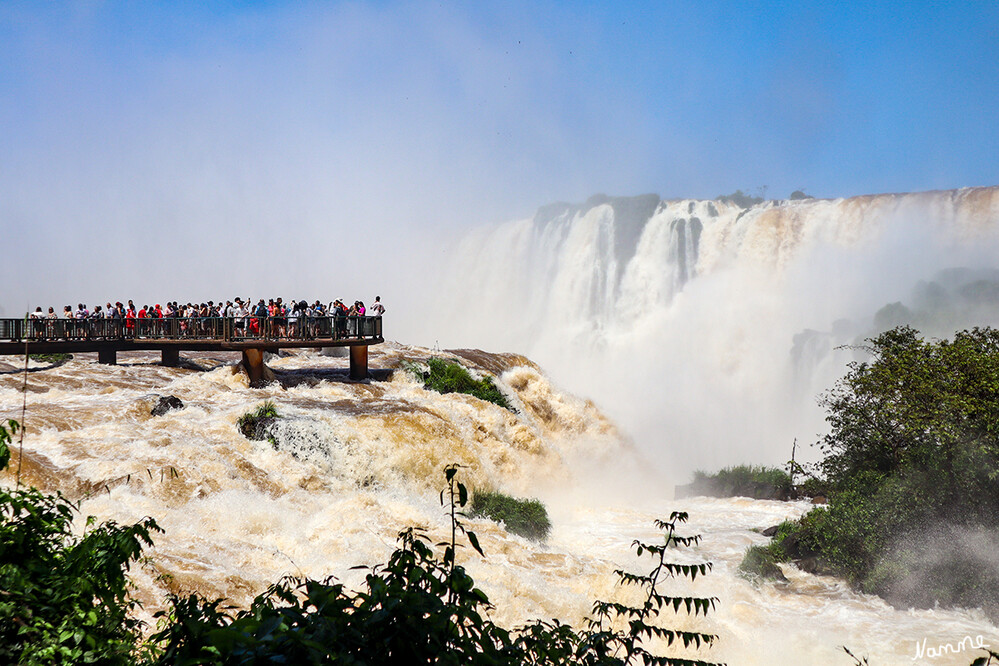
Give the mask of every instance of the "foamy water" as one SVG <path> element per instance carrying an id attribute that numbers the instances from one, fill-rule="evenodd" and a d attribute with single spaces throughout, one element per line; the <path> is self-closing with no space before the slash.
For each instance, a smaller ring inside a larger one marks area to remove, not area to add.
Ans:
<path id="1" fill-rule="evenodd" d="M 129 523 L 152 515 L 165 530 L 133 577 L 147 617 L 161 605 L 166 591 L 195 591 L 244 603 L 283 574 L 338 578 L 356 586 L 363 576 L 350 566 L 383 562 L 394 547 L 397 531 L 412 524 L 427 527 L 436 538 L 445 536 L 447 523 L 437 495 L 446 463 L 459 462 L 467 484 L 545 500 L 555 527 L 545 543 L 510 535 L 491 521 L 470 520 L 487 554 L 484 559 L 465 548 L 462 561 L 496 604 L 495 619 L 508 624 L 552 616 L 576 624 L 589 612 L 593 599 L 620 596 L 612 570 L 620 565 L 637 571 L 647 566 L 630 550 L 633 539 L 656 540 L 652 519 L 678 509 L 690 512 L 689 532 L 705 535 L 701 546 L 677 557 L 714 563 L 713 573 L 682 591 L 719 597 L 719 609 L 706 620 L 678 620 L 672 624 L 717 632 L 721 641 L 700 656 L 733 664 L 849 664 L 839 645 L 871 655 L 873 664 L 914 664 L 915 644 L 926 637 L 928 647 L 982 634 L 986 643 L 999 646 L 999 630 L 977 611 L 896 611 L 877 598 L 851 592 L 841 581 L 785 568 L 789 583 L 751 584 L 734 573 L 747 545 L 766 541 L 756 531 L 807 511 L 807 504 L 733 499 L 671 500 L 671 485 L 647 471 L 649 467 L 595 405 L 561 391 L 534 365 L 520 356 L 461 352 L 465 363 L 500 375 L 497 383 L 518 410 L 516 414 L 465 395 L 436 395 L 401 371 L 362 383 L 346 381 L 345 360 L 305 352 L 269 361 L 283 382 L 255 390 L 230 365 L 232 358 L 199 353 L 192 361 L 203 370 L 159 368 L 155 355 L 120 355 L 121 366 L 100 366 L 86 354 L 60 367 L 30 372 L 24 469 L 26 481 L 83 499 L 82 514 Z M 281 448 L 245 439 L 236 429 L 236 419 L 269 398 L 284 417 L 276 428 Z M 20 418 L 22 374 L 0 374 L 0 416 Z M 388 344 L 372 349 L 372 368 L 394 367 L 400 358 L 425 358 L 429 351 Z M 178 396 L 187 407 L 156 418 L 148 415 L 156 394 Z M 968 664 L 970 652 L 921 661 L 934 664 Z"/>

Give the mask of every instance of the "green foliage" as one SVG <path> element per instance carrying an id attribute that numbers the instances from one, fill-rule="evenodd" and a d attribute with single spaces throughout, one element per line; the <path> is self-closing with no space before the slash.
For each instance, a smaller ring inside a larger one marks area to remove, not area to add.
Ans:
<path id="1" fill-rule="evenodd" d="M 701 494 L 718 497 L 729 497 L 740 496 L 761 499 L 785 499 L 790 496 L 792 489 L 790 476 L 780 468 L 748 465 L 739 465 L 725 468 L 713 474 L 698 470 L 694 474 L 693 489 Z"/>
<path id="2" fill-rule="evenodd" d="M 16 433 L 20 427 L 19 423 L 12 419 L 8 419 L 5 424 L 0 421 L 0 471 L 3 471 L 7 467 L 11 454 L 9 446 L 12 440 L 12 435 Z"/>
<path id="3" fill-rule="evenodd" d="M 809 476 L 797 486 L 797 490 L 801 496 L 810 497 L 827 496 L 830 492 L 829 484 L 823 479 L 815 477 Z"/>
<path id="4" fill-rule="evenodd" d="M 831 491 L 829 506 L 811 511 L 802 520 L 802 535 L 828 563 L 856 584 L 900 604 L 930 605 L 937 603 L 995 606 L 994 591 L 999 585 L 995 572 L 955 552 L 936 560 L 925 556 L 932 538 L 939 542 L 931 549 L 947 553 L 946 545 L 962 534 L 972 532 L 994 548 L 999 542 L 995 519 L 999 514 L 999 331 L 985 328 L 957 333 L 952 341 L 925 341 L 911 328 L 899 327 L 868 341 L 871 360 L 852 363 L 846 376 L 822 399 L 831 429 L 821 442 L 825 456 L 820 465 Z M 916 579 L 924 582 L 915 588 L 907 582 Z M 951 537 L 938 536 L 946 525 Z"/>
<path id="5" fill-rule="evenodd" d="M 748 548 L 739 567 L 740 574 L 748 578 L 756 578 L 786 580 L 777 563 L 788 561 L 793 558 L 799 556 L 801 547 L 799 543 L 801 531 L 800 525 L 793 521 L 784 521 L 777 526 L 777 531 L 768 545 L 755 545 Z"/>
<path id="6" fill-rule="evenodd" d="M 237 427 L 244 436 L 252 440 L 266 440 L 271 441 L 272 445 L 276 444 L 272 437 L 267 436 L 265 427 L 280 417 L 275 404 L 271 401 L 267 400 L 259 406 L 253 412 L 249 412 L 240 417 L 237 421 Z"/>
<path id="7" fill-rule="evenodd" d="M 29 358 L 34 361 L 55 364 L 61 364 L 73 359 L 73 355 L 68 353 L 51 353 L 49 354 L 30 354 Z"/>
<path id="8" fill-rule="evenodd" d="M 743 577 L 783 580 L 784 576 L 776 562 L 782 561 L 783 552 L 774 548 L 772 543 L 767 545 L 753 545 L 748 548 L 739 566 L 739 572 Z"/>
<path id="9" fill-rule="evenodd" d="M 492 377 L 486 375 L 482 380 L 477 380 L 459 363 L 441 358 L 434 357 L 427 360 L 428 371 L 423 371 L 419 365 L 411 363 L 402 366 L 408 371 L 424 381 L 425 387 L 443 394 L 452 393 L 461 393 L 471 395 L 482 400 L 490 402 L 509 410 L 513 411 L 507 399 L 494 383 Z"/>
<path id="10" fill-rule="evenodd" d="M 0 663 L 37 664 L 70 663 L 132 664 L 140 636 L 140 622 L 132 617 L 137 602 L 130 597 L 126 571 L 151 541 L 150 532 L 160 530 L 151 518 L 127 527 L 111 522 L 95 525 L 91 518 L 82 537 L 72 535 L 72 519 L 78 507 L 60 495 L 47 495 L 33 489 L 0 490 Z M 10 433 L 0 425 L 0 470 L 6 466 Z M 12 430 L 16 430 L 16 422 L 8 422 Z"/>
<path id="11" fill-rule="evenodd" d="M 718 196 L 715 200 L 725 203 L 732 203 L 742 208 L 747 208 L 764 202 L 763 197 L 754 197 L 743 192 L 740 188 L 731 194 Z"/>
<path id="12" fill-rule="evenodd" d="M 488 618 L 493 606 L 456 559 L 459 533 L 482 555 L 478 540 L 458 519 L 469 498 L 467 490 L 457 479 L 458 465 L 445 468 L 447 486 L 440 499 L 449 512 L 451 535 L 439 556 L 423 529 L 411 528 L 399 533 L 399 546 L 384 566 L 369 567 L 362 590 L 352 593 L 334 580 L 316 581 L 287 577 L 256 598 L 248 609 L 236 610 L 217 600 L 208 602 L 194 595 L 173 597 L 164 629 L 153 636 L 158 664 L 300 663 L 305 664 L 421 664 L 514 666 L 524 664 L 606 666 L 643 663 L 668 665 L 705 664 L 700 661 L 657 656 L 645 644 L 653 637 L 670 645 L 699 646 L 713 643 L 715 635 L 661 627 L 654 623 L 661 610 L 699 615 L 715 608 L 715 598 L 674 597 L 661 594 L 657 587 L 665 577 L 695 578 L 708 572 L 710 564 L 672 564 L 664 558 L 670 548 L 694 545 L 699 537 L 678 537 L 674 528 L 686 519 L 686 514 L 673 513 L 668 521 L 656 521 L 667 537 L 661 545 L 635 544 L 638 555 L 651 554 L 656 564 L 648 576 L 617 572 L 622 584 L 642 588 L 645 601 L 639 606 L 597 601 L 588 629 L 578 630 L 557 621 L 537 621 L 516 629 L 506 629 Z"/>
<path id="13" fill-rule="evenodd" d="M 539 540 L 547 537 L 552 527 L 544 504 L 536 499 L 518 499 L 496 491 L 477 491 L 472 498 L 471 513 L 477 517 L 487 517 L 497 522 L 503 522 L 508 531 L 531 539 Z"/>
<path id="14" fill-rule="evenodd" d="M 814 199 L 814 197 L 810 195 L 801 190 L 796 190 L 790 194 L 789 199 L 793 201 L 796 200 L 801 200 Z"/>

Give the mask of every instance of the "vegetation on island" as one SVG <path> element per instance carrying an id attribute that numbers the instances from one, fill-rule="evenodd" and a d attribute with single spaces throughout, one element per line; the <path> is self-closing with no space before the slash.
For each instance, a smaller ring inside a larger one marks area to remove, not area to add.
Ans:
<path id="1" fill-rule="evenodd" d="M 677 497 L 696 495 L 714 497 L 747 497 L 757 499 L 774 499 L 785 500 L 790 498 L 793 493 L 792 480 L 789 474 L 781 469 L 774 467 L 747 465 L 739 465 L 724 468 L 714 473 L 709 473 L 699 470 L 694 472 L 694 481 L 690 484 L 677 487 Z"/>
<path id="2" fill-rule="evenodd" d="M 511 630 L 489 619 L 493 605 L 456 558 L 463 541 L 484 557 L 477 538 L 459 519 L 470 495 L 457 478 L 457 464 L 445 469 L 446 486 L 440 500 L 448 513 L 450 538 L 434 546 L 424 528 L 408 528 L 399 533 L 399 545 L 385 564 L 369 567 L 362 589 L 352 592 L 332 578 L 320 581 L 296 577 L 283 578 L 254 599 L 247 609 L 236 609 L 221 599 L 208 600 L 195 593 L 169 596 L 169 609 L 157 614 L 157 630 L 145 639 L 134 613 L 139 603 L 131 596 L 127 573 L 160 529 L 150 517 L 129 527 L 89 520 L 83 536 L 73 536 L 71 522 L 79 507 L 59 495 L 46 495 L 33 488 L 0 492 L 0 662 L 32 665 L 62 663 L 212 665 L 261 663 L 342 664 L 569 665 L 611 666 L 642 663 L 670 665 L 707 664 L 703 661 L 655 655 L 649 643 L 699 648 L 713 643 L 717 636 L 696 631 L 660 626 L 660 615 L 681 612 L 697 617 L 714 609 L 717 599 L 663 595 L 660 584 L 667 577 L 694 579 L 709 572 L 711 564 L 676 564 L 666 559 L 675 548 L 696 545 L 700 536 L 686 537 L 676 534 L 688 515 L 678 512 L 655 524 L 665 535 L 659 544 L 636 543 L 636 552 L 654 560 L 648 576 L 617 571 L 621 585 L 639 588 L 643 601 L 637 605 L 597 601 L 584 629 L 554 621 L 537 620 Z M 10 430 L 0 425 L 0 471 L 9 459 Z"/>
<path id="3" fill-rule="evenodd" d="M 848 373 L 821 399 L 831 430 L 819 443 L 825 456 L 815 470 L 829 487 L 829 505 L 812 510 L 790 526 L 769 547 L 775 559 L 816 560 L 820 569 L 843 576 L 866 592 L 876 593 L 895 605 L 927 607 L 935 605 L 981 607 L 992 614 L 999 612 L 999 572 L 993 563 L 999 547 L 999 331 L 988 328 L 961 331 L 950 340 L 925 340 L 914 329 L 902 326 L 868 340 L 864 348 L 870 359 L 850 364 Z"/>
<path id="4" fill-rule="evenodd" d="M 547 537 L 552 527 L 544 504 L 536 499 L 520 499 L 495 491 L 477 491 L 473 494 L 471 506 L 471 515 L 475 517 L 485 517 L 504 524 L 508 531 L 530 539 L 541 540 Z"/>
<path id="5" fill-rule="evenodd" d="M 761 196 L 755 197 L 745 193 L 740 188 L 728 195 L 720 195 L 714 200 L 724 203 L 731 203 L 743 208 L 749 208 L 755 205 L 763 203 L 766 200 Z"/>
<path id="6" fill-rule="evenodd" d="M 453 393 L 463 393 L 497 405 L 509 410 L 514 411 L 506 397 L 494 383 L 492 377 L 486 375 L 480 380 L 475 379 L 468 370 L 458 362 L 437 357 L 432 357 L 425 362 L 428 369 L 424 370 L 422 365 L 415 363 L 407 363 L 402 366 L 417 378 L 423 381 L 425 388 L 442 394 Z"/>
<path id="7" fill-rule="evenodd" d="M 788 536 L 797 532 L 797 524 L 793 521 L 784 521 L 778 525 L 770 543 L 763 545 L 755 545 L 748 548 L 739 567 L 739 571 L 744 577 L 770 579 L 785 580 L 784 574 L 777 565 L 790 560 L 789 549 L 784 543 Z"/>
<path id="8" fill-rule="evenodd" d="M 268 399 L 251 412 L 246 413 L 237 420 L 237 427 L 242 434 L 250 440 L 270 442 L 273 447 L 277 449 L 277 441 L 269 431 L 270 427 L 280 416 L 275 404 Z"/>
<path id="9" fill-rule="evenodd" d="M 34 361 L 42 363 L 49 363 L 54 365 L 61 364 L 73 359 L 73 355 L 68 353 L 47 353 L 45 354 L 30 354 L 29 358 Z"/>

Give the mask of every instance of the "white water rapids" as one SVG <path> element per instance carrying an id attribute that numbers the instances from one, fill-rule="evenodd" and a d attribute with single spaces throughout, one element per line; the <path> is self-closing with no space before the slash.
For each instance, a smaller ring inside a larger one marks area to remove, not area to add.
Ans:
<path id="1" fill-rule="evenodd" d="M 165 592 L 193 590 L 243 603 L 285 573 L 337 577 L 355 586 L 363 575 L 349 567 L 385 561 L 401 528 L 420 524 L 442 538 L 447 526 L 437 499 L 445 463 L 461 462 L 466 483 L 545 500 L 555 527 L 542 544 L 510 535 L 489 520 L 472 520 L 487 557 L 461 552 L 469 571 L 497 606 L 493 616 L 506 624 L 553 616 L 578 625 L 596 599 L 620 596 L 612 570 L 646 568 L 631 552 L 632 539 L 656 540 L 651 520 L 682 508 L 692 515 L 688 532 L 705 536 L 689 558 L 715 563 L 712 573 L 692 586 L 694 593 L 719 597 L 717 612 L 688 624 L 721 637 L 701 658 L 741 665 L 853 663 L 837 646 L 871 656 L 871 664 L 968 664 L 977 655 L 963 638 L 999 646 L 999 628 L 976 610 L 897 610 L 838 581 L 784 567 L 790 582 L 753 584 L 734 574 L 747 545 L 766 542 L 756 531 L 807 511 L 808 504 L 732 499 L 672 500 L 672 483 L 688 481 L 690 470 L 740 462 L 780 464 L 789 457 L 791 438 L 812 442 L 822 423 L 813 397 L 839 375 L 853 352 L 832 347 L 855 340 L 904 311 L 881 306 L 900 300 L 925 328 L 994 323 L 996 310 L 988 308 L 999 207 L 997 189 L 983 188 L 958 192 L 760 205 L 746 210 L 732 204 L 640 198 L 544 209 L 536 218 L 481 231 L 463 240 L 439 293 L 454 316 L 428 318 L 426 337 L 453 346 L 516 350 L 540 362 L 556 383 L 524 356 L 462 351 L 463 363 L 495 375 L 517 414 L 467 396 L 430 393 L 404 372 L 380 372 L 372 382 L 347 382 L 344 360 L 305 351 L 269 361 L 282 383 L 252 390 L 224 354 L 195 354 L 188 368 L 160 368 L 156 354 L 119 355 L 119 366 L 102 366 L 89 354 L 54 369 L 33 362 L 28 382 L 24 471 L 27 482 L 83 499 L 82 514 L 130 523 L 150 514 L 165 530 L 133 578 L 148 613 L 161 606 Z M 269 398 L 284 417 L 277 426 L 279 448 L 242 437 L 235 420 Z M 14 356 L 0 363 L 0 418 L 20 418 L 22 376 Z M 371 367 L 391 370 L 403 358 L 427 358 L 431 351 L 391 343 L 372 348 Z M 187 406 L 158 418 L 148 415 L 156 395 L 177 395 Z M 401 322 L 399 330 L 419 331 L 417 322 Z M 934 656 L 944 643 L 958 652 Z"/>

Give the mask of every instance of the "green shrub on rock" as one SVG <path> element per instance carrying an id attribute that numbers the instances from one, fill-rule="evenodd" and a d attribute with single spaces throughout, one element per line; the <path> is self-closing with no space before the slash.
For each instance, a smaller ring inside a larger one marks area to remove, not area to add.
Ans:
<path id="1" fill-rule="evenodd" d="M 267 429 L 280 416 L 274 403 L 268 399 L 252 412 L 246 413 L 237 420 L 237 426 L 241 433 L 250 440 L 261 441 L 267 440 L 274 444 L 273 437 L 269 436 Z"/>
<path id="2" fill-rule="evenodd" d="M 748 578 L 757 578 L 779 580 L 787 580 L 778 566 L 776 562 L 783 561 L 779 549 L 775 549 L 771 543 L 767 545 L 753 545 L 748 548 L 739 567 L 739 573 Z"/>
<path id="3" fill-rule="evenodd" d="M 518 499 L 500 492 L 481 491 L 474 493 L 471 507 L 473 517 L 487 517 L 497 522 L 503 522 L 509 532 L 529 538 L 538 540 L 546 538 L 550 531 L 551 526 L 545 506 L 537 499 Z"/>
<path id="4" fill-rule="evenodd" d="M 512 411 L 511 407 L 506 397 L 495 384 L 489 375 L 480 380 L 476 380 L 467 369 L 457 362 L 435 357 L 427 360 L 428 371 L 424 371 L 417 363 L 406 363 L 403 367 L 408 371 L 424 382 L 424 387 L 442 394 L 453 393 L 461 393 L 471 395 L 482 400 L 490 402 Z"/>
<path id="5" fill-rule="evenodd" d="M 68 353 L 45 353 L 43 354 L 30 354 L 29 357 L 33 361 L 45 363 L 50 363 L 54 365 L 60 365 L 73 359 L 73 355 Z"/>

